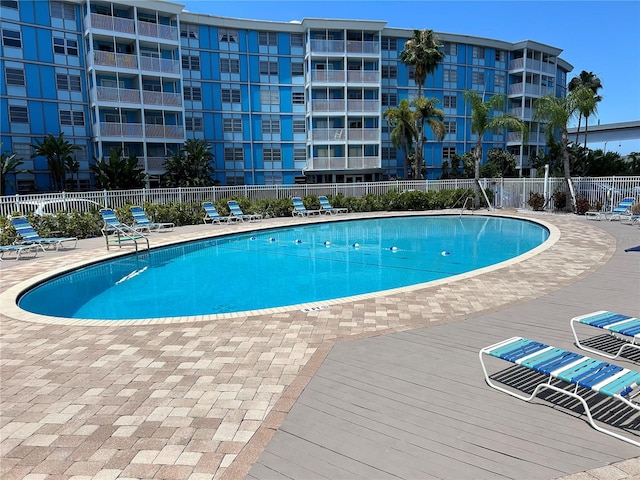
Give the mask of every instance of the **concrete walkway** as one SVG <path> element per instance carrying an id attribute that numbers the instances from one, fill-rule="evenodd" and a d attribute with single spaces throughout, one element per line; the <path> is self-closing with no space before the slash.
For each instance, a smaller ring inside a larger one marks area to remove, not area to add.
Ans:
<path id="1" fill-rule="evenodd" d="M 40 254 L 36 259 L 2 263 L 0 270 L 1 397 L 0 452 L 2 478 L 242 478 L 266 464 L 261 454 L 269 455 L 270 441 L 281 426 L 300 397 L 335 345 L 374 341 L 405 332 L 431 330 L 437 334 L 478 319 L 478 325 L 507 320 L 509 309 L 532 307 L 522 324 L 537 316 L 549 297 L 564 308 L 551 312 L 559 320 L 591 310 L 610 307 L 640 312 L 638 275 L 622 283 L 628 291 L 608 287 L 617 263 L 628 272 L 640 272 L 640 254 L 622 254 L 624 248 L 640 244 L 639 230 L 618 223 L 590 222 L 571 216 L 546 216 L 542 218 L 560 234 L 553 246 L 534 257 L 477 275 L 418 289 L 346 302 L 330 303 L 322 310 L 279 309 L 268 313 L 219 319 L 190 318 L 132 323 L 49 321 L 17 313 L 8 294 L 16 291 L 21 282 L 79 263 L 109 256 L 101 239 L 82 240 L 75 251 Z M 282 226 L 311 220 L 272 219 L 256 224 L 182 227 L 171 233 L 152 235 L 152 246 L 244 230 Z M 635 455 L 622 447 L 624 461 L 618 464 L 626 476 L 640 471 Z M 563 305 L 561 290 L 585 281 L 592 283 L 579 298 L 574 296 Z M 524 418 L 532 419 L 538 410 L 518 405 Z M 569 464 L 563 471 L 574 473 L 592 467 Z M 616 459 L 599 458 L 597 468 L 607 468 Z M 363 352 L 375 356 L 376 344 L 364 343 Z M 569 416 L 561 412 L 552 412 L 558 419 Z M 570 417 L 569 421 L 581 426 L 582 420 Z"/>

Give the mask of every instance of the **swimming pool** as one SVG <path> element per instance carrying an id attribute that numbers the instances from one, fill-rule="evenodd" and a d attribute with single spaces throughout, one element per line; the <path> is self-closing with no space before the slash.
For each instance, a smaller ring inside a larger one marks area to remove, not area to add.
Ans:
<path id="1" fill-rule="evenodd" d="M 120 320 L 193 316 L 248 311 L 325 301 L 420 284 L 472 271 L 516 257 L 542 244 L 549 237 L 549 230 L 536 223 L 512 218 L 473 216 L 415 216 L 330 222 L 259 231 L 196 241 L 158 249 L 143 255 L 131 255 L 85 267 L 45 282 L 22 295 L 19 300 L 20 308 L 37 314 L 78 319 Z"/>

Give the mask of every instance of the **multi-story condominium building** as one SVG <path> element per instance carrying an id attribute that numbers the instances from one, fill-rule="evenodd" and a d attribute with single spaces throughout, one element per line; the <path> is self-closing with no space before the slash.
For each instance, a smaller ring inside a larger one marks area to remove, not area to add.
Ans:
<path id="1" fill-rule="evenodd" d="M 50 190 L 51 181 L 44 157 L 31 158 L 34 144 L 49 133 L 64 133 L 64 138 L 81 148 L 73 153 L 80 166 L 73 178 L 80 188 L 89 188 L 92 182 L 90 164 L 116 149 L 126 156 L 135 154 L 148 175 L 151 187 L 160 184 L 165 156 L 178 151 L 187 138 L 207 139 L 215 156 L 216 179 L 223 184 L 291 184 L 304 178 L 308 182 L 349 182 L 374 181 L 407 176 L 404 159 L 390 141 L 390 130 L 381 113 L 418 94 L 411 69 L 397 59 L 412 30 L 386 27 L 383 21 L 308 19 L 295 23 L 225 18 L 182 11 L 182 5 L 161 0 L 138 2 L 91 0 L 1 0 L 0 5 L 1 28 L 0 133 L 4 151 L 15 151 L 24 161 L 16 181 L 18 192 Z M 445 113 L 446 135 L 441 142 L 427 136 L 425 156 L 427 178 L 440 178 L 442 161 L 471 150 L 476 144 L 462 92 L 473 89 L 485 95 L 504 94 L 508 99 L 508 112 L 528 122 L 531 133 L 526 144 L 516 132 L 487 133 L 483 139 L 484 154 L 494 146 L 515 153 L 522 176 L 530 174 L 529 156 L 546 145 L 541 128 L 533 120 L 533 102 L 543 94 L 565 95 L 566 75 L 573 67 L 559 57 L 561 49 L 528 40 L 517 43 L 436 32 L 444 46 L 445 58 L 424 85 L 423 96 L 437 98 Z"/>

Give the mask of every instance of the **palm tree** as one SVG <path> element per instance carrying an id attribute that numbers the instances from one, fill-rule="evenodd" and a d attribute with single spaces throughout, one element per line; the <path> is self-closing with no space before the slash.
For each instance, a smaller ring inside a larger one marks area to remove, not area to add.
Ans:
<path id="1" fill-rule="evenodd" d="M 568 93 L 566 97 L 555 97 L 552 93 L 538 99 L 534 104 L 534 120 L 544 123 L 548 138 L 553 139 L 555 131 L 560 130 L 560 148 L 563 161 L 563 165 L 564 177 L 571 191 L 571 172 L 570 157 L 568 147 L 569 142 L 568 127 L 569 122 L 577 115 L 581 112 L 594 107 L 596 101 L 590 88 L 585 86 L 581 86 Z M 571 198 L 572 203 L 571 207 L 575 205 L 575 199 Z"/>
<path id="2" fill-rule="evenodd" d="M 576 133 L 576 143 L 580 143 L 578 141 L 582 117 L 584 116 L 585 120 L 585 139 L 584 146 L 587 147 L 588 121 L 588 117 L 593 114 L 596 113 L 597 105 L 603 98 L 597 93 L 603 86 L 601 81 L 594 73 L 583 70 L 580 75 L 575 77 L 569 82 L 568 87 L 569 92 L 572 92 L 582 86 L 587 87 L 592 91 L 595 102 L 592 107 L 583 108 L 579 113 L 578 126 Z"/>
<path id="3" fill-rule="evenodd" d="M 89 166 L 95 175 L 95 180 L 97 188 L 108 190 L 115 190 L 138 189 L 144 187 L 146 176 L 142 168 L 138 167 L 138 160 L 136 155 L 132 154 L 127 158 L 122 157 L 122 149 L 111 149 L 108 161 L 102 159 Z"/>
<path id="4" fill-rule="evenodd" d="M 425 122 L 439 142 L 444 138 L 446 131 L 444 121 L 444 114 L 443 110 L 437 107 L 438 99 L 434 98 L 428 98 L 420 97 L 411 102 L 411 105 L 415 107 L 416 130 L 420 133 L 420 137 L 417 139 L 415 156 L 416 166 L 416 178 L 422 178 L 422 171 L 424 163 L 424 157 L 423 146 L 426 139 L 424 132 L 425 132 Z"/>
<path id="5" fill-rule="evenodd" d="M 213 179 L 214 170 L 212 165 L 212 161 L 214 157 L 210 150 L 211 146 L 206 140 L 200 139 L 187 139 L 182 149 L 178 152 L 174 153 L 168 157 L 165 162 L 166 171 L 164 177 L 165 184 L 171 187 L 210 186 L 215 183 Z"/>
<path id="6" fill-rule="evenodd" d="M 6 194 L 6 188 L 7 184 L 11 185 L 15 190 L 15 184 L 9 180 L 9 175 L 17 173 L 15 169 L 24 163 L 21 158 L 17 158 L 17 154 L 14 152 L 7 151 L 0 153 L 0 196 Z M 2 150 L 3 142 L 0 142 L 0 151 Z"/>
<path id="7" fill-rule="evenodd" d="M 71 156 L 72 152 L 81 148 L 63 139 L 63 133 L 60 133 L 57 137 L 52 134 L 48 134 L 41 142 L 37 141 L 32 147 L 36 150 L 32 157 L 45 156 L 53 183 L 54 190 L 60 191 L 64 189 L 66 174 L 66 162 Z"/>
<path id="8" fill-rule="evenodd" d="M 520 119 L 505 113 L 495 113 L 503 110 L 506 100 L 504 95 L 494 95 L 485 101 L 477 92 L 468 90 L 464 92 L 465 101 L 470 104 L 471 110 L 471 133 L 477 135 L 477 140 L 474 152 L 475 204 L 478 208 L 480 200 L 479 184 L 480 172 L 480 165 L 482 157 L 482 141 L 484 136 L 487 131 L 498 131 L 506 129 L 517 131 L 522 133 L 525 140 L 528 133 L 527 125 Z"/>
<path id="9" fill-rule="evenodd" d="M 383 112 L 383 118 L 394 128 L 391 132 L 391 141 L 395 147 L 401 149 L 403 157 L 403 171 L 406 171 L 409 166 L 409 152 L 413 147 L 413 143 L 417 135 L 414 113 L 411 108 L 408 100 L 404 99 L 400 103 L 397 108 L 391 108 Z"/>
<path id="10" fill-rule="evenodd" d="M 431 74 L 436 70 L 438 63 L 442 61 L 445 56 L 442 45 L 437 37 L 432 30 L 414 30 L 411 38 L 405 42 L 403 49 L 399 54 L 399 59 L 407 65 L 414 67 L 414 80 L 418 87 L 418 98 L 422 98 L 422 89 L 427 76 Z M 423 162 L 425 137 L 424 132 L 424 122 L 418 122 L 418 130 L 416 136 L 416 157 L 415 159 L 417 168 L 415 174 L 419 179 Z"/>
<path id="11" fill-rule="evenodd" d="M 443 46 L 432 30 L 414 30 L 412 38 L 405 42 L 403 49 L 399 54 L 399 59 L 407 65 L 415 67 L 414 75 L 414 79 L 418 87 L 418 97 L 422 97 L 422 88 L 427 76 L 436 70 L 438 63 L 442 61 L 445 55 L 443 50 Z"/>

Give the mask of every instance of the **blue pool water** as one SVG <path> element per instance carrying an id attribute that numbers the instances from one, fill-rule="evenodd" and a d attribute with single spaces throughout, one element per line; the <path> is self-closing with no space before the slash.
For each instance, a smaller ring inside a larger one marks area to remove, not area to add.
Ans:
<path id="1" fill-rule="evenodd" d="M 186 243 L 96 264 L 58 277 L 34 288 L 20 298 L 18 306 L 30 312 L 59 317 L 112 320 L 188 316 L 236 312 L 307 303 L 374 292 L 427 282 L 467 272 L 510 259 L 537 247 L 548 238 L 548 230 L 538 224 L 516 219 L 475 216 L 427 216 L 343 221 L 269 230 Z"/>

